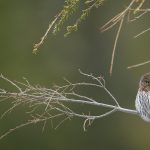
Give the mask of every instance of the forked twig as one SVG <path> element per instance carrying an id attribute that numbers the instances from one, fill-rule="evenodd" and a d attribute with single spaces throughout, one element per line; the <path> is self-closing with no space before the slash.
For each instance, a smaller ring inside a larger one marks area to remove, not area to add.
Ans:
<path id="1" fill-rule="evenodd" d="M 14 128 L 10 129 L 1 136 L 0 137 L 0 141 L 2 139 L 13 132 L 17 131 L 16 130 L 29 125 L 34 124 L 41 122 L 43 122 L 50 119 L 64 115 L 62 114 L 58 114 L 58 115 L 43 119 L 36 119 L 30 120 L 24 123 L 19 125 Z"/>
<path id="2" fill-rule="evenodd" d="M 114 62 L 114 58 L 116 50 L 116 47 L 119 36 L 123 21 L 126 15 L 127 15 L 128 22 L 134 21 L 140 18 L 145 14 L 149 12 L 149 9 L 142 9 L 142 7 L 145 2 L 145 0 L 138 1 L 136 0 L 132 0 L 129 4 L 123 11 L 119 13 L 114 17 L 107 22 L 107 23 L 102 26 L 100 30 L 103 32 L 108 30 L 110 29 L 120 22 L 120 24 L 116 35 L 115 40 L 113 47 L 111 60 L 110 67 L 110 76 L 112 73 Z M 145 30 L 138 34 L 139 35 L 134 36 L 134 38 L 136 38 L 148 31 L 150 30 L 150 28 L 149 28 Z M 134 17 L 131 21 L 130 17 L 131 11 L 134 16 Z M 138 13 L 139 11 L 140 13 L 140 15 L 136 16 L 134 15 Z M 133 5 L 137 3 L 137 4 L 139 5 L 135 6 Z M 131 8 L 134 7 L 136 8 Z"/>
<path id="3" fill-rule="evenodd" d="M 127 16 L 128 20 L 128 22 L 131 22 L 136 20 L 140 18 L 147 13 L 150 12 L 150 9 L 148 8 L 143 8 L 143 6 L 146 1 L 147 0 L 131 0 L 130 2 L 125 9 L 116 15 L 106 23 L 102 26 L 100 30 L 103 32 L 106 31 L 110 29 L 119 23 L 119 27 L 117 33 L 115 37 L 115 41 L 113 45 L 112 56 L 111 55 L 110 70 L 109 68 L 110 75 L 112 74 L 114 62 L 116 49 L 120 32 L 124 18 Z M 65 8 L 70 8 L 68 7 L 70 6 L 65 6 L 64 7 L 51 23 L 49 24 L 48 28 L 45 33 L 37 44 L 34 44 L 33 54 L 34 53 L 36 53 L 39 48 L 44 42 L 47 37 L 48 34 L 55 25 L 62 25 L 65 20 L 65 17 L 67 20 L 69 14 L 65 11 Z M 103 3 L 103 0 L 92 0 L 88 1 L 85 1 L 85 4 L 91 4 L 89 8 L 81 11 L 85 12 L 81 15 L 83 18 L 79 18 L 77 22 L 82 22 L 79 20 L 82 19 L 81 20 L 87 15 L 85 10 L 91 10 L 91 8 L 97 7 Z M 77 23 L 74 24 L 76 25 L 72 26 L 68 26 L 68 30 L 69 34 L 72 32 L 77 30 Z M 150 28 L 147 29 L 134 36 L 134 38 L 136 38 L 150 30 Z M 130 19 L 130 15 L 132 14 L 133 15 L 133 19 Z M 62 14 L 66 12 L 68 15 Z M 73 13 L 75 10 L 76 9 L 73 9 Z M 72 4 L 73 4 L 74 3 L 70 1 Z M 72 14 L 71 12 L 70 14 Z M 71 7 L 72 5 L 70 7 L 73 8 Z M 138 14 L 139 13 L 141 14 Z"/>
<path id="4" fill-rule="evenodd" d="M 61 86 L 56 86 L 53 88 L 45 88 L 38 86 L 34 86 L 30 84 L 27 83 L 29 82 L 24 83 L 18 82 L 14 83 L 14 82 L 1 75 L 1 79 L 7 81 L 16 88 L 21 90 L 17 91 L 19 92 L 14 92 L 8 91 L 1 89 L 0 92 L 0 98 L 5 98 L 6 101 L 7 96 L 14 103 L 12 107 L 4 112 L 3 116 L 8 112 L 14 110 L 16 106 L 20 106 L 22 104 L 26 104 L 26 106 L 32 110 L 26 114 L 31 114 L 32 119 L 23 124 L 19 125 L 14 128 L 9 130 L 0 137 L 0 139 L 1 139 L 5 137 L 9 134 L 20 128 L 31 124 L 35 124 L 40 122 L 44 122 L 44 124 L 42 130 L 43 131 L 45 127 L 45 125 L 47 121 L 53 119 L 51 118 L 56 118 L 59 116 L 65 116 L 61 122 L 56 126 L 56 128 L 60 126 L 63 122 L 70 118 L 77 117 L 81 118 L 85 120 L 83 125 L 84 131 L 87 122 L 88 120 L 90 125 L 94 120 L 99 119 L 105 117 L 113 113 L 118 111 L 131 114 L 136 114 L 137 116 L 137 110 L 127 109 L 120 106 L 118 101 L 117 100 L 106 87 L 104 78 L 100 77 L 96 77 L 91 74 L 84 73 L 80 70 L 79 69 L 80 74 L 86 77 L 90 81 L 86 82 L 82 82 L 81 84 L 77 83 L 71 83 L 71 82 L 67 80 L 67 85 Z M 91 86 L 93 88 L 99 88 L 105 90 L 106 92 L 114 102 L 114 105 L 110 104 L 103 103 L 98 100 L 84 96 L 73 91 L 74 90 L 78 89 L 80 86 L 87 87 Z M 105 112 L 101 114 L 88 114 L 85 112 L 77 112 L 69 105 L 67 104 L 78 104 L 78 107 L 82 106 L 86 107 L 86 105 L 107 108 Z M 43 112 L 39 112 L 39 107 L 42 108 L 40 107 L 44 106 Z M 18 85 L 22 85 L 21 87 Z"/>

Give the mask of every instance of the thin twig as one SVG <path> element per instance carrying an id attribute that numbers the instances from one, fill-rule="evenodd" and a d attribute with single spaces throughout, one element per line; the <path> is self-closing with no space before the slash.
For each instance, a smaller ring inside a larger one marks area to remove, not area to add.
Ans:
<path id="1" fill-rule="evenodd" d="M 60 12 L 51 23 L 50 23 L 48 28 L 45 33 L 42 37 L 39 43 L 35 44 L 34 45 L 33 53 L 36 54 L 39 48 L 44 42 L 47 37 L 47 36 L 51 29 L 54 25 L 62 13 L 63 12 Z"/>
<path id="2" fill-rule="evenodd" d="M 150 31 L 150 28 L 144 30 L 138 34 L 133 37 L 136 38 L 140 36 L 149 31 Z"/>
<path id="3" fill-rule="evenodd" d="M 113 27 L 115 25 L 121 20 L 122 20 L 122 17 L 126 15 L 131 8 L 133 4 L 134 4 L 136 0 L 132 0 L 131 2 L 126 9 L 125 9 L 118 14 L 107 22 L 107 23 L 103 25 L 100 29 L 102 32 L 106 31 Z"/>
<path id="4" fill-rule="evenodd" d="M 110 75 L 112 75 L 113 66 L 114 62 L 114 58 L 117 44 L 120 33 L 124 19 L 124 16 L 122 16 L 122 18 L 120 22 L 120 23 L 116 36 L 113 48 L 112 56 L 111 60 L 110 69 Z"/>
<path id="5" fill-rule="evenodd" d="M 5 80 L 10 83 L 18 89 L 20 93 L 21 92 L 22 94 L 22 91 L 20 87 L 12 81 L 5 77 L 1 74 L 0 77 L 1 78 Z"/>
<path id="6" fill-rule="evenodd" d="M 80 69 L 79 72 L 90 80 L 90 82 L 75 83 L 67 82 L 67 85 L 62 86 L 57 86 L 57 88 L 53 89 L 43 88 L 39 86 L 32 86 L 31 84 L 18 82 L 14 83 L 5 77 L 1 76 L 0 75 L 1 79 L 5 80 L 18 89 L 22 89 L 18 91 L 20 92 L 10 92 L 4 90 L 0 90 L 1 98 L 7 98 L 7 97 L 13 101 L 12 103 L 13 105 L 12 107 L 4 112 L 2 116 L 13 110 L 17 106 L 25 104 L 31 109 L 31 111 L 26 113 L 31 115 L 32 116 L 32 120 L 28 121 L 25 123 L 15 127 L 15 128 L 9 130 L 0 137 L 0 139 L 4 138 L 6 136 L 11 133 L 20 128 L 31 124 L 35 124 L 39 122 L 44 122 L 44 124 L 42 130 L 43 131 L 48 120 L 53 119 L 51 118 L 56 118 L 61 115 L 64 115 L 65 117 L 56 127 L 56 128 L 61 125 L 64 121 L 73 117 L 77 117 L 81 118 L 85 120 L 83 126 L 85 131 L 85 126 L 87 121 L 94 121 L 95 119 L 99 119 L 103 117 L 105 117 L 115 112 L 119 111 L 125 113 L 133 114 L 137 115 L 137 111 L 135 110 L 124 108 L 120 106 L 118 101 L 117 100 L 106 87 L 104 78 L 100 77 L 96 77 L 91 74 L 84 73 Z M 88 87 L 92 85 L 93 88 L 97 88 L 97 87 L 106 91 L 106 92 L 111 98 L 115 103 L 114 105 L 98 102 L 100 101 L 95 99 L 84 96 L 73 91 L 70 92 L 70 88 L 71 90 L 75 85 L 77 89 L 81 85 L 85 87 Z M 104 112 L 106 113 L 91 115 L 93 114 L 87 114 L 83 112 L 81 113 L 75 112 L 72 107 L 67 104 L 78 104 L 79 107 L 80 105 L 87 106 L 85 105 L 108 108 L 106 109 L 108 110 Z M 41 108 L 41 106 L 44 106 L 44 110 L 40 114 L 38 108 Z M 19 85 L 23 85 L 20 88 Z M 97 82 L 95 83 L 91 84 L 93 83 L 91 82 Z"/>
<path id="7" fill-rule="evenodd" d="M 0 137 L 0 141 L 2 139 L 13 132 L 17 131 L 16 130 L 29 125 L 34 124 L 45 121 L 46 120 L 61 116 L 64 114 L 59 114 L 45 119 L 39 119 L 29 120 L 29 121 L 19 125 L 14 128 L 10 129 L 1 136 Z"/>
<path id="8" fill-rule="evenodd" d="M 100 28 L 101 32 L 107 31 L 108 30 L 115 26 L 119 21 L 120 23 L 117 33 L 113 47 L 112 57 L 111 60 L 110 68 L 109 72 L 110 70 L 110 76 L 112 73 L 114 61 L 114 59 L 116 48 L 117 43 L 119 36 L 120 32 L 124 18 L 126 15 L 127 14 L 128 21 L 133 21 L 138 19 L 148 12 L 149 12 L 150 9 L 142 9 L 142 7 L 145 2 L 145 0 L 138 1 L 136 0 L 132 0 L 129 4 L 123 11 L 119 13 Z M 138 34 L 139 35 L 134 36 L 134 38 L 138 37 L 146 32 L 150 30 L 150 28 L 149 28 L 145 30 Z M 129 19 L 131 12 L 131 10 L 134 15 L 134 18 L 135 19 L 130 20 L 130 17 Z M 137 16 L 135 16 L 138 12 L 141 12 L 141 14 Z M 135 3 L 136 3 L 138 4 L 134 6 Z M 133 7 L 135 8 L 132 8 Z"/>
<path id="9" fill-rule="evenodd" d="M 150 59 L 149 61 L 144 62 L 134 65 L 127 67 L 127 69 L 130 69 L 142 66 L 146 64 L 150 63 Z"/>

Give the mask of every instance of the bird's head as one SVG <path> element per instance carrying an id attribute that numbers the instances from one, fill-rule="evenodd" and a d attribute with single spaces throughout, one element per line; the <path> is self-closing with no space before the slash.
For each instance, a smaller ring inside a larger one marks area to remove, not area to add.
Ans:
<path id="1" fill-rule="evenodd" d="M 141 77 L 141 78 L 139 86 L 139 89 L 143 91 L 147 91 L 146 92 L 150 91 L 150 72 L 145 74 Z"/>

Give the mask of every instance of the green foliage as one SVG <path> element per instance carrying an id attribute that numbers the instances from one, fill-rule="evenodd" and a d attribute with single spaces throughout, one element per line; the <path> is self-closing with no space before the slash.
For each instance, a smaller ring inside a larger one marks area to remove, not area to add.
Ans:
<path id="1" fill-rule="evenodd" d="M 61 12 L 60 18 L 58 20 L 55 24 L 53 31 L 53 34 L 57 34 L 61 29 L 64 24 L 69 18 L 73 13 L 77 12 L 79 4 L 80 3 L 82 3 L 83 1 L 77 0 L 66 0 L 65 3 L 65 4 L 62 11 Z M 65 34 L 63 35 L 66 37 L 72 33 L 72 32 L 77 31 L 79 26 L 83 20 L 85 20 L 93 8 L 97 8 L 105 1 L 103 0 L 88 0 L 84 1 L 84 7 L 83 5 L 83 7 L 86 9 L 81 10 L 81 15 L 76 20 L 74 24 L 70 26 L 67 26 L 66 29 L 67 30 Z"/>
<path id="2" fill-rule="evenodd" d="M 73 32 L 78 30 L 78 26 L 80 25 L 82 21 L 86 19 L 86 18 L 89 14 L 90 12 L 94 7 L 97 8 L 102 4 L 104 0 L 89 0 L 91 1 L 88 0 L 83 3 L 85 4 L 87 8 L 83 10 L 82 11 L 81 15 L 76 21 L 74 25 L 70 26 L 67 27 L 67 31 L 64 36 L 66 37 Z"/>
<path id="3" fill-rule="evenodd" d="M 55 18 L 49 25 L 49 26 L 39 42 L 35 44 L 34 43 L 33 53 L 36 54 L 39 48 L 44 42 L 44 41 L 47 37 L 47 36 L 51 29 L 53 29 L 52 33 L 55 35 L 59 32 L 64 24 L 69 18 L 73 13 L 77 12 L 78 7 L 80 3 L 83 3 L 85 7 L 85 9 L 82 9 L 81 7 L 81 13 L 80 17 L 76 19 L 75 23 L 73 25 L 69 26 L 66 27 L 67 30 L 65 34 L 63 35 L 66 37 L 73 32 L 78 30 L 78 26 L 80 25 L 82 21 L 86 19 L 86 18 L 89 14 L 92 8 L 97 8 L 105 1 L 103 0 L 87 0 L 83 1 L 77 0 L 65 0 L 64 6 L 63 8 L 58 14 Z"/>
<path id="4" fill-rule="evenodd" d="M 90 13 L 90 9 L 89 8 L 85 10 L 82 10 L 82 13 L 80 17 L 76 20 L 75 24 L 71 26 L 67 26 L 67 31 L 64 36 L 66 37 L 73 32 L 78 30 L 78 27 L 82 21 L 86 19 L 86 18 L 89 14 Z"/>
<path id="5" fill-rule="evenodd" d="M 65 3 L 65 4 L 62 11 L 61 10 L 61 14 L 60 18 L 56 24 L 55 24 L 53 32 L 54 34 L 58 34 L 56 33 L 59 32 L 61 28 L 65 21 L 67 21 L 70 16 L 77 10 L 78 4 L 80 0 L 66 0 Z"/>

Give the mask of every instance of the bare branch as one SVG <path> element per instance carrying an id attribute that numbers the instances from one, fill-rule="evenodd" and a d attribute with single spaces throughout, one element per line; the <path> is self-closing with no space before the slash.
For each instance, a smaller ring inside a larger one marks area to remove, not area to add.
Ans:
<path id="1" fill-rule="evenodd" d="M 51 23 L 50 23 L 48 28 L 43 36 L 40 41 L 40 42 L 34 45 L 33 53 L 36 54 L 39 48 L 44 42 L 47 37 L 47 36 L 51 29 L 54 25 L 60 16 L 62 12 L 60 12 Z"/>
<path id="2" fill-rule="evenodd" d="M 64 114 L 59 114 L 55 116 L 54 116 L 44 119 L 36 119 L 30 120 L 24 123 L 19 125 L 14 128 L 11 129 L 6 132 L 1 136 L 0 137 L 0 141 L 2 139 L 13 132 L 17 131 L 16 130 L 29 125 L 34 124 L 48 120 L 48 119 L 52 119 L 52 118 L 61 116 Z"/>
<path id="3" fill-rule="evenodd" d="M 150 59 L 149 61 L 147 61 L 134 65 L 127 67 L 127 69 L 130 69 L 142 66 L 146 64 L 150 63 Z"/>
<path id="4" fill-rule="evenodd" d="M 56 86 L 53 88 L 45 88 L 38 86 L 34 86 L 25 81 L 25 83 L 19 82 L 14 83 L 6 78 L 7 77 L 0 76 L 2 80 L 8 81 L 12 85 L 18 89 L 22 89 L 18 91 L 20 92 L 10 92 L 4 90 L 0 90 L 0 98 L 5 98 L 6 101 L 8 97 L 12 102 L 13 106 L 7 110 L 3 113 L 2 117 L 13 110 L 18 106 L 25 104 L 26 104 L 27 107 L 31 109 L 32 110 L 26 113 L 31 115 L 32 119 L 23 124 L 19 125 L 14 128 L 9 130 L 0 137 L 0 139 L 4 138 L 6 136 L 11 133 L 20 128 L 31 124 L 35 124 L 41 122 L 45 123 L 44 124 L 42 130 L 43 131 L 48 120 L 53 119 L 51 118 L 56 118 L 59 116 L 65 116 L 65 118 L 55 127 L 57 128 L 65 121 L 74 117 L 78 117 L 83 119 L 85 120 L 83 125 L 84 131 L 86 128 L 86 123 L 89 122 L 89 126 L 95 119 L 101 119 L 99 118 L 105 117 L 117 111 L 118 111 L 131 114 L 137 114 L 136 110 L 127 109 L 122 107 L 120 107 L 119 103 L 117 100 L 106 87 L 104 78 L 100 77 L 96 77 L 91 74 L 84 73 L 80 70 L 79 70 L 81 74 L 82 75 L 86 77 L 90 80 L 89 82 L 73 83 L 67 80 L 67 84 L 63 86 Z M 98 100 L 84 96 L 80 94 L 73 91 L 72 89 L 80 87 L 81 86 L 87 87 L 91 86 L 94 88 L 99 88 L 105 90 L 106 92 L 115 103 L 114 105 L 103 103 Z M 101 114 L 96 114 L 92 115 L 91 113 L 87 114 L 87 112 L 77 112 L 69 105 L 67 104 L 78 104 L 78 108 L 80 105 L 84 106 L 88 105 L 91 106 L 102 107 L 107 108 L 105 112 Z M 44 110 L 40 113 L 38 108 L 44 106 Z M 21 87 L 18 86 L 21 85 Z"/>
<path id="5" fill-rule="evenodd" d="M 150 28 L 144 30 L 138 34 L 133 37 L 136 38 L 140 36 L 149 31 L 150 31 Z"/>
<path id="6" fill-rule="evenodd" d="M 8 79 L 1 74 L 0 77 L 1 78 L 5 80 L 10 83 L 19 90 L 19 92 L 23 93 L 22 92 L 22 91 L 20 87 L 12 81 Z"/>
<path id="7" fill-rule="evenodd" d="M 119 13 L 114 17 L 107 22 L 107 23 L 103 25 L 100 29 L 102 32 L 106 31 L 110 29 L 120 22 L 120 24 L 115 38 L 115 42 L 114 42 L 112 55 L 110 67 L 110 76 L 112 73 L 114 61 L 114 59 L 116 48 L 117 43 L 119 36 L 123 21 L 126 15 L 127 15 L 127 18 L 129 22 L 134 21 L 140 18 L 145 14 L 149 12 L 149 9 L 142 9 L 142 7 L 145 2 L 145 0 L 137 1 L 139 0 L 132 0 L 129 4 L 123 11 Z M 138 34 L 139 35 L 134 36 L 134 38 L 136 38 L 148 31 L 150 30 L 150 28 L 149 28 L 145 30 Z M 134 16 L 134 18 L 132 19 L 130 19 L 131 11 Z M 136 16 L 136 15 L 139 11 L 140 13 L 140 15 Z M 135 4 L 137 5 L 134 5 Z"/>
<path id="8" fill-rule="evenodd" d="M 115 25 L 121 20 L 122 20 L 123 16 L 125 16 L 131 8 L 132 6 L 136 1 L 137 0 L 132 0 L 130 4 L 128 5 L 126 9 L 125 9 L 121 12 L 111 19 L 99 29 L 103 32 L 106 31 L 111 28 Z"/>
<path id="9" fill-rule="evenodd" d="M 124 18 L 124 15 L 123 15 L 121 20 L 120 23 L 116 36 L 113 49 L 111 61 L 110 70 L 110 75 L 112 75 L 113 66 L 114 62 L 114 58 L 117 44 L 120 33 L 122 26 Z"/>

